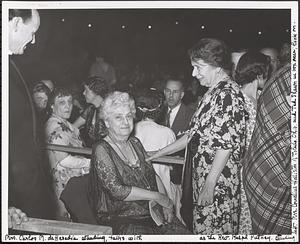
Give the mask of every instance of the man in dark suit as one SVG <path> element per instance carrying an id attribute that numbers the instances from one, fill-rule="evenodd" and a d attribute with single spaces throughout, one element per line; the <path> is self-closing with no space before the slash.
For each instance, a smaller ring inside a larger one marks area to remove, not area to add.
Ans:
<path id="1" fill-rule="evenodd" d="M 17 208 L 22 210 L 30 217 L 49 219 L 52 218 L 51 190 L 49 181 L 50 177 L 47 177 L 42 156 L 41 143 L 38 139 L 37 130 L 37 122 L 32 98 L 28 87 L 20 71 L 13 60 L 13 55 L 22 55 L 28 43 L 34 44 L 35 40 L 35 33 L 38 29 L 40 24 L 40 18 L 37 10 L 27 9 L 9 9 L 9 110 L 9 177 L 8 206 Z"/>
<path id="2" fill-rule="evenodd" d="M 164 92 L 166 104 L 164 111 L 164 120 L 163 124 L 168 127 L 172 129 L 175 134 L 177 139 L 181 137 L 182 133 L 188 129 L 189 123 L 194 113 L 194 110 L 182 103 L 182 99 L 184 96 L 184 87 L 183 83 L 181 79 L 177 77 L 170 77 L 166 82 Z M 176 184 L 181 184 L 182 166 L 180 165 L 174 165 L 171 174 L 171 181 Z M 184 157 L 184 150 L 183 150 L 175 154 Z"/>

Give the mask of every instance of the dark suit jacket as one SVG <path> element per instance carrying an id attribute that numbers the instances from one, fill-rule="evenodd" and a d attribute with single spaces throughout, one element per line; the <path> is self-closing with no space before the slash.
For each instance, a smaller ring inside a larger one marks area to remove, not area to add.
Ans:
<path id="1" fill-rule="evenodd" d="M 37 123 L 33 104 L 28 87 L 14 62 L 10 59 L 9 72 L 9 190 L 8 194 L 9 200 L 9 206 L 13 206 L 20 209 L 30 217 L 43 218 L 52 218 L 52 202 L 49 178 L 46 174 L 46 170 L 43 168 L 42 153 L 41 148 L 39 144 L 37 132 Z"/>
<path id="2" fill-rule="evenodd" d="M 181 137 L 178 135 L 179 132 L 183 132 L 187 130 L 191 119 L 194 113 L 194 110 L 191 108 L 182 103 L 180 107 L 172 125 L 171 128 L 174 132 L 176 136 L 176 138 L 177 138 Z"/>
<path id="3" fill-rule="evenodd" d="M 194 110 L 191 108 L 182 103 L 177 113 L 171 128 L 175 134 L 177 139 L 181 137 L 182 136 L 177 134 L 180 132 L 183 132 L 187 130 L 189 126 L 189 124 L 194 113 Z M 182 166 L 180 165 L 174 165 L 172 170 L 171 173 L 171 178 L 172 182 L 176 184 L 180 184 L 181 182 L 182 170 Z M 164 115 L 163 118 L 163 125 L 166 125 L 166 117 L 168 109 L 166 106 L 163 111 Z M 182 150 L 172 155 L 175 156 L 179 156 L 184 157 L 185 153 L 185 150 Z"/>

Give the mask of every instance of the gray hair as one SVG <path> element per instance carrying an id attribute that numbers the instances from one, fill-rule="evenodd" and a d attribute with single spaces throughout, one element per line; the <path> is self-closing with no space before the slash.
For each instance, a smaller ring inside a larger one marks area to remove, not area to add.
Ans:
<path id="1" fill-rule="evenodd" d="M 107 95 L 102 104 L 102 110 L 101 108 L 100 118 L 104 120 L 107 120 L 115 109 L 120 107 L 124 107 L 128 106 L 135 118 L 135 115 L 136 112 L 135 103 L 133 99 L 134 98 L 131 98 L 129 94 L 125 92 L 115 91 Z"/>

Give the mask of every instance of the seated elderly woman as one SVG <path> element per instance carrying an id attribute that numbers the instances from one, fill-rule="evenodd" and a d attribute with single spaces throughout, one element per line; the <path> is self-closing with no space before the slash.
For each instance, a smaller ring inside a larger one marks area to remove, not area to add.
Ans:
<path id="1" fill-rule="evenodd" d="M 143 146 L 147 152 L 159 150 L 172 143 L 177 139 L 173 131 L 169 128 L 165 126 L 160 125 L 156 123 L 160 116 L 162 111 L 163 100 L 160 96 L 158 91 L 154 89 L 143 89 L 145 90 L 140 90 L 135 98 L 136 102 L 137 114 L 137 118 L 139 121 L 135 126 L 135 135 L 141 142 Z M 157 163 L 153 163 L 153 167 L 156 173 L 162 181 L 168 196 L 173 202 L 175 206 L 175 212 L 177 217 L 181 220 L 180 211 L 180 205 L 181 191 L 180 186 L 176 185 L 171 182 L 170 175 L 170 171 L 172 166 L 164 164 Z"/>
<path id="2" fill-rule="evenodd" d="M 73 105 L 71 93 L 67 90 L 62 88 L 58 88 L 53 91 L 49 101 L 50 110 L 52 110 L 52 114 L 46 124 L 46 142 L 50 144 L 65 145 L 75 147 L 84 147 L 79 136 L 79 130 L 67 121 L 71 114 Z M 55 193 L 57 207 L 56 210 L 56 218 L 60 220 L 68 220 L 70 217 L 63 203 L 60 199 L 60 195 L 68 181 L 71 177 L 78 176 L 88 173 L 90 164 L 90 159 L 79 156 L 69 154 L 69 153 L 59 151 L 49 150 L 48 153 L 53 179 L 53 189 Z"/>
<path id="3" fill-rule="evenodd" d="M 136 112 L 134 100 L 126 93 L 116 91 L 108 95 L 104 100 L 102 110 L 100 114 L 105 123 L 108 131 L 108 135 L 94 145 L 92 156 L 89 183 L 89 197 L 92 208 L 97 218 L 99 224 L 112 226 L 113 230 L 113 234 L 191 234 L 174 215 L 174 209 L 173 202 L 168 198 L 167 194 L 158 192 L 158 187 L 163 189 L 161 180 L 156 175 L 151 163 L 146 162 L 147 155 L 141 143 L 136 137 L 130 136 L 133 130 L 133 120 Z M 149 205 L 156 202 L 157 209 L 163 218 L 164 225 L 157 226 L 151 217 Z"/>
<path id="4" fill-rule="evenodd" d="M 105 95 L 109 92 L 110 88 L 106 80 L 100 77 L 95 76 L 87 79 L 84 83 L 84 90 L 83 95 L 85 96 L 86 102 L 90 105 L 79 117 L 73 124 L 75 127 L 79 128 L 84 125 L 83 139 L 87 147 L 91 147 L 93 143 L 94 143 L 99 139 L 103 137 L 105 133 L 102 122 L 99 118 L 98 113 L 99 113 L 101 104 Z"/>

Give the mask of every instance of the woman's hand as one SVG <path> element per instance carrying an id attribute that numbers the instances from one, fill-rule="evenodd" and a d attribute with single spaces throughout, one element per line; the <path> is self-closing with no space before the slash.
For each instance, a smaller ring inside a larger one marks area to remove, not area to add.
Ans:
<path id="1" fill-rule="evenodd" d="M 174 217 L 174 210 L 173 206 L 172 208 L 164 208 L 163 206 L 163 211 L 165 220 L 169 223 L 171 223 Z"/>
<path id="2" fill-rule="evenodd" d="M 158 197 L 154 200 L 163 207 L 165 208 L 172 209 L 173 209 L 173 203 L 172 201 L 167 195 L 157 192 Z"/>
<path id="3" fill-rule="evenodd" d="M 169 223 L 172 222 L 174 215 L 174 206 L 172 200 L 167 196 L 161 193 L 158 193 L 158 197 L 155 201 L 163 207 L 163 212 L 165 220 Z"/>
<path id="4" fill-rule="evenodd" d="M 213 203 L 214 191 L 215 185 L 213 184 L 208 184 L 207 181 L 204 184 L 204 186 L 202 188 L 198 198 L 198 205 L 203 206 L 207 206 L 212 204 Z"/>

